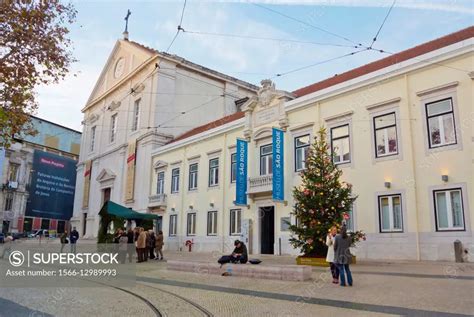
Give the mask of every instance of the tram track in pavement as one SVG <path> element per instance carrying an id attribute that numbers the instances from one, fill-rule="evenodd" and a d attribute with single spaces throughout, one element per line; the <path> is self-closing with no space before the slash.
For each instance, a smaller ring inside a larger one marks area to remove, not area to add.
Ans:
<path id="1" fill-rule="evenodd" d="M 215 317 L 212 313 L 202 306 L 191 300 L 179 295 L 169 291 L 164 290 L 161 288 L 155 286 L 151 286 L 143 283 L 144 282 L 140 282 L 139 285 L 154 289 L 172 296 L 177 298 L 189 304 L 199 311 L 205 316 L 210 317 Z"/>
<path id="2" fill-rule="evenodd" d="M 207 317 L 215 317 L 212 313 L 202 306 L 195 302 L 182 296 L 155 286 L 151 286 L 142 282 L 138 285 L 156 290 L 174 297 L 190 305 L 195 309 L 200 312 Z M 109 285 L 104 283 L 93 281 L 95 283 L 117 290 L 124 292 L 128 294 L 137 298 L 146 304 L 154 313 L 156 317 L 166 316 L 166 313 L 163 312 L 149 300 L 143 296 L 134 292 L 120 287 L 114 286 Z"/>

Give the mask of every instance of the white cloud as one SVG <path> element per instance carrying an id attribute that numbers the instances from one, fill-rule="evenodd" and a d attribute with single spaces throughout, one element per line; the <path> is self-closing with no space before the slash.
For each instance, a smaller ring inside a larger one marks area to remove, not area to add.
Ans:
<path id="1" fill-rule="evenodd" d="M 351 7 L 388 7 L 392 5 L 393 0 L 204 0 L 204 2 L 239 3 L 254 3 L 280 5 L 315 5 L 328 6 Z M 398 0 L 395 7 L 402 8 L 424 10 L 431 10 L 453 12 L 468 14 L 474 14 L 474 5 L 472 0 L 457 0 L 437 1 L 415 0 Z"/>

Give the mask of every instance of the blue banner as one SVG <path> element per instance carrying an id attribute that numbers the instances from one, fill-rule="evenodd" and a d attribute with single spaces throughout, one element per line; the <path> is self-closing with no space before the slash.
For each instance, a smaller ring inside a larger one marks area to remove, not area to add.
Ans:
<path id="1" fill-rule="evenodd" d="M 5 156 L 5 152 L 4 148 L 0 147 L 0 182 L 2 182 L 3 172 L 3 165 Z"/>
<path id="2" fill-rule="evenodd" d="M 26 216 L 55 219 L 69 220 L 72 216 L 75 190 L 76 176 L 76 161 L 68 158 L 51 153 L 35 150 L 33 158 L 33 172 L 29 192 L 29 196 L 25 213 Z"/>
<path id="3" fill-rule="evenodd" d="M 273 148 L 272 159 L 273 157 L 272 163 L 273 177 L 272 196 L 273 200 L 280 201 L 284 201 L 284 133 L 281 129 L 273 128 L 272 131 L 272 144 Z"/>
<path id="4" fill-rule="evenodd" d="M 248 142 L 244 140 L 237 139 L 236 164 L 236 196 L 235 205 L 247 205 L 247 174 L 248 146 Z"/>

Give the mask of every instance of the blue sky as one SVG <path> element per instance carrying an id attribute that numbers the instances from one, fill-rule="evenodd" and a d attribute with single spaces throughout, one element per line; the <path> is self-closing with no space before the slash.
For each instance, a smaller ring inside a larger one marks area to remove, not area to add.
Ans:
<path id="1" fill-rule="evenodd" d="M 70 76 L 61 84 L 38 88 L 39 116 L 81 131 L 81 111 L 117 39 L 121 38 L 124 27 L 124 17 L 128 8 L 132 11 L 129 24 L 130 39 L 160 50 L 166 50 L 176 31 L 184 1 L 74 1 L 78 14 L 77 21 L 71 30 L 71 37 L 74 42 L 74 53 L 78 61 L 73 67 L 76 77 Z M 278 11 L 346 38 L 354 42 L 369 45 L 390 7 L 392 0 L 362 0 L 250 1 L 208 1 L 188 0 L 182 26 L 185 30 L 287 39 L 347 45 L 352 43 L 348 41 L 263 9 L 259 5 Z M 256 84 L 262 79 L 352 52 L 355 48 L 279 41 L 256 40 L 180 33 L 169 53 L 177 54 L 194 62 Z M 396 52 L 456 31 L 474 24 L 474 1 L 466 0 L 429 1 L 417 0 L 398 0 L 383 28 L 374 47 Z M 376 52 L 368 51 L 279 77 L 274 78 L 277 88 L 291 91 L 388 55 Z"/>

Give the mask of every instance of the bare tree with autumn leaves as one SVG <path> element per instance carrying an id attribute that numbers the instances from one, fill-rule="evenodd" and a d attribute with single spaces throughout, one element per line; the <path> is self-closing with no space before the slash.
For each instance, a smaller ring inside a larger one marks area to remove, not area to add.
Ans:
<path id="1" fill-rule="evenodd" d="M 68 74 L 71 64 L 75 61 L 71 51 L 72 42 L 68 37 L 69 31 L 68 26 L 75 22 L 76 11 L 72 4 L 64 4 L 57 0 L 24 1 L 0 0 L 0 133 L 0 147 L 8 147 L 12 140 L 12 136 L 20 133 L 29 134 L 36 134 L 30 122 L 30 115 L 34 114 L 38 107 L 34 89 L 40 85 L 44 85 L 56 83 L 63 79 Z"/>

